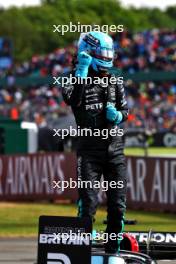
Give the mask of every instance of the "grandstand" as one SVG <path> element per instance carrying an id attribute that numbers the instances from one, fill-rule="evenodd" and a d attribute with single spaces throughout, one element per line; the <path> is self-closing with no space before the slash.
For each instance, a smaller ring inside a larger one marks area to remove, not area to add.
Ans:
<path id="1" fill-rule="evenodd" d="M 176 78 L 174 74 L 176 70 L 176 30 L 171 30 L 155 29 L 136 33 L 127 31 L 113 35 L 117 55 L 113 65 L 122 71 L 123 74 L 128 74 L 128 78 L 125 83 L 128 102 L 130 113 L 127 125 L 127 129 L 141 128 L 153 131 L 175 131 L 176 127 Z M 68 115 L 70 112 L 69 108 L 64 104 L 61 94 L 61 88 L 53 85 L 52 79 L 48 82 L 48 76 L 58 76 L 69 72 L 72 67 L 72 59 L 76 51 L 76 41 L 74 43 L 65 48 L 59 48 L 46 55 L 35 55 L 27 62 L 15 64 L 11 67 L 7 69 L 0 69 L 0 75 L 1 79 L 0 86 L 0 116 L 14 120 L 21 119 L 27 121 L 35 121 L 40 127 L 47 126 L 52 127 L 57 124 L 58 117 Z M 134 81 L 134 74 L 151 73 L 158 70 L 161 76 L 159 80 L 150 79 L 138 82 Z M 171 79 L 163 79 L 162 76 L 163 71 L 174 75 Z M 28 79 L 34 80 L 29 84 Z M 21 77 L 21 82 L 17 82 Z M 37 84 L 39 79 L 41 84 Z"/>

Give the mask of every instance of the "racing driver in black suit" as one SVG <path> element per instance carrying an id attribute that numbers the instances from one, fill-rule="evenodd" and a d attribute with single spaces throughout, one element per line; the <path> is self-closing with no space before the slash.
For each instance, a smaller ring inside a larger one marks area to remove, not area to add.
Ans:
<path id="1" fill-rule="evenodd" d="M 76 120 L 77 126 L 82 129 L 87 128 L 103 130 L 114 128 L 118 130 L 119 124 L 127 120 L 128 112 L 123 83 L 119 84 L 117 81 L 114 85 L 109 81 L 112 76 L 107 70 L 113 66 L 114 53 L 113 42 L 112 38 L 105 33 L 93 31 L 82 35 L 79 41 L 78 46 L 77 62 L 72 73 L 77 79 L 86 80 L 87 77 L 91 77 L 94 81 L 98 76 L 99 84 L 92 83 L 76 82 L 75 84 L 67 83 L 63 88 L 63 95 L 65 102 L 71 106 Z M 106 232 L 108 235 L 108 241 L 105 245 L 105 251 L 109 253 L 118 253 L 120 244 L 119 234 L 123 233 L 124 223 L 124 213 L 126 209 L 126 190 L 127 180 L 125 158 L 123 152 L 124 148 L 123 137 L 118 135 L 109 135 L 107 139 L 102 138 L 102 136 L 78 136 L 77 159 L 77 169 L 78 179 L 82 181 L 92 181 L 90 182 L 100 181 L 102 174 L 105 181 L 123 182 L 122 188 L 111 188 L 110 186 L 106 192 L 107 200 L 107 225 Z M 98 202 L 98 188 L 78 188 L 79 196 L 79 217 L 90 217 L 94 219 Z M 117 240 L 110 236 L 111 232 L 117 234 Z M 108 83 L 101 82 L 103 77 L 107 77 Z"/>

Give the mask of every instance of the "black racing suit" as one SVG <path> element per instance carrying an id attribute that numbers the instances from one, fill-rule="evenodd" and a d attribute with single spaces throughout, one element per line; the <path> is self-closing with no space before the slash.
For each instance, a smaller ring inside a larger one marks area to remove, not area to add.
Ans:
<path id="1" fill-rule="evenodd" d="M 101 135 L 99 137 L 89 135 L 91 136 L 82 136 L 78 137 L 77 156 L 78 154 L 77 169 L 78 179 L 86 181 L 100 181 L 101 176 L 103 175 L 105 181 L 123 181 L 123 189 L 114 188 L 110 188 L 106 191 L 107 199 L 107 227 L 106 231 L 108 234 L 113 233 L 121 233 L 123 229 L 124 215 L 126 207 L 126 185 L 127 183 L 125 158 L 123 152 L 124 144 L 121 136 L 109 136 L 108 139 L 103 139 Z M 76 121 L 78 128 L 85 128 L 98 129 L 101 131 L 105 128 L 110 129 L 113 125 L 108 122 L 106 118 L 106 108 L 107 102 L 113 103 L 118 111 L 121 111 L 123 117 L 122 122 L 126 120 L 128 115 L 127 103 L 125 97 L 123 84 L 119 85 L 115 84 L 109 84 L 108 86 L 99 84 L 74 84 L 76 85 L 67 84 L 63 89 L 63 96 L 66 103 L 71 105 Z M 79 216 L 92 218 L 96 212 L 98 201 L 97 195 L 99 190 L 96 188 L 78 188 L 79 196 Z M 109 238 L 109 242 L 105 246 L 106 252 L 116 252 L 118 248 L 117 241 L 111 240 Z M 97 75 L 93 70 L 89 70 L 89 75 L 93 78 Z"/>

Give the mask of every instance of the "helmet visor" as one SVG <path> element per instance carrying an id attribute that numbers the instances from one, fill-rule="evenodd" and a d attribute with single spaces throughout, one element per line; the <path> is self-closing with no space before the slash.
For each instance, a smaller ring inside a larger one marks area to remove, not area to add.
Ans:
<path id="1" fill-rule="evenodd" d="M 112 61 L 112 60 L 114 56 L 114 50 L 109 48 L 97 48 L 92 51 L 92 56 L 98 59 L 100 59 L 106 61 Z"/>

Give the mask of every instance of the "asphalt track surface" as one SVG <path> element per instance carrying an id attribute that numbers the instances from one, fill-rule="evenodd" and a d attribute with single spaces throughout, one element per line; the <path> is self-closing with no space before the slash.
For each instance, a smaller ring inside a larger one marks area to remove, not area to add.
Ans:
<path id="1" fill-rule="evenodd" d="M 0 241 L 0 264 L 32 264 L 36 263 L 37 255 L 37 239 L 31 238 L 1 238 Z M 176 264 L 176 260 L 172 261 L 166 260 L 164 261 L 159 261 L 156 263 L 163 264 L 168 264 L 166 263 Z"/>

